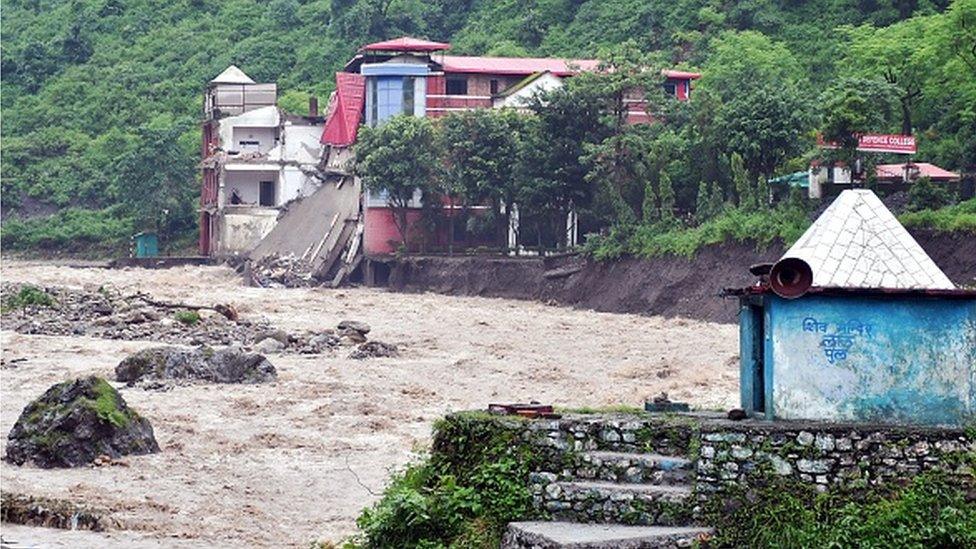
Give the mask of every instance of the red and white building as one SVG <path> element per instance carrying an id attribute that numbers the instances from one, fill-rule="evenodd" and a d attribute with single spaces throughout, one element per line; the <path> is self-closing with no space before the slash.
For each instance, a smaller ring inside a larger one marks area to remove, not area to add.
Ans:
<path id="1" fill-rule="evenodd" d="M 355 143 L 358 127 L 362 124 L 374 126 L 394 116 L 406 114 L 415 116 L 440 117 L 454 112 L 491 108 L 523 108 L 526 100 L 540 92 L 559 88 L 565 79 L 581 72 L 596 69 L 599 61 L 590 59 L 520 58 L 447 55 L 450 44 L 404 37 L 367 45 L 336 76 L 336 91 L 331 98 L 321 142 L 332 149 L 333 155 Z M 400 245 L 400 235 L 385 197 L 371 195 L 366 192 L 363 203 L 363 249 L 367 256 L 390 254 Z M 697 73 L 666 70 L 664 88 L 679 100 L 688 100 L 692 92 L 692 82 L 701 76 Z M 629 123 L 651 122 L 644 98 L 636 94 L 630 100 Z M 421 217 L 419 198 L 407 220 L 413 221 Z M 567 241 L 575 242 L 575 222 L 568 223 Z M 446 235 L 433 235 L 437 241 L 446 240 Z"/>

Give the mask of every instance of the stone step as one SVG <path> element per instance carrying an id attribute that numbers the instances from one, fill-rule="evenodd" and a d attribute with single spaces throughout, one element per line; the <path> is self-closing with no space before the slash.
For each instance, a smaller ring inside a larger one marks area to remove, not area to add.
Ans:
<path id="1" fill-rule="evenodd" d="M 622 483 L 599 481 L 557 481 L 541 487 L 536 494 L 536 504 L 557 519 L 581 522 L 610 522 L 626 524 L 671 526 L 685 524 L 692 519 L 694 502 L 691 496 L 691 486 Z"/>
<path id="2" fill-rule="evenodd" d="M 691 527 L 632 526 L 613 524 L 586 524 L 566 522 L 516 522 L 508 525 L 501 544 L 501 549 L 666 549 L 692 547 L 696 542 L 709 540 L 713 532 L 711 528 Z"/>
<path id="3" fill-rule="evenodd" d="M 570 471 L 572 477 L 565 480 L 599 480 L 632 483 L 645 483 L 667 485 L 688 484 L 692 475 L 692 462 L 685 458 L 646 453 L 634 453 L 607 451 L 591 451 L 581 453 L 580 462 L 574 471 Z"/>

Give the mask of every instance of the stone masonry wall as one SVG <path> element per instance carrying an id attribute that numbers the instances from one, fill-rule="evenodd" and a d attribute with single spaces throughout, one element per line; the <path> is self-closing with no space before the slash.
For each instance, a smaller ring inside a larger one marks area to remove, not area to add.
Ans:
<path id="1" fill-rule="evenodd" d="M 877 425 L 841 425 L 808 423 L 750 422 L 726 428 L 706 425 L 702 428 L 696 466 L 696 490 L 700 495 L 718 491 L 731 484 L 749 484 L 750 479 L 770 474 L 816 485 L 822 491 L 832 484 L 855 488 L 878 484 L 897 479 L 907 479 L 923 471 L 941 470 L 963 479 L 973 479 L 976 453 L 976 438 L 959 429 L 889 427 Z"/>
<path id="2" fill-rule="evenodd" d="M 922 471 L 942 470 L 970 486 L 974 484 L 976 457 L 976 432 L 959 428 L 909 427 L 871 424 L 843 424 L 754 420 L 732 421 L 709 414 L 566 414 L 560 419 L 528 419 L 484 415 L 484 421 L 493 422 L 493 428 L 517 431 L 517 437 L 543 457 L 543 465 L 527 479 L 539 506 L 567 508 L 551 501 L 562 501 L 550 484 L 567 479 L 634 481 L 633 476 L 654 474 L 639 462 L 601 465 L 586 454 L 597 451 L 655 454 L 689 459 L 690 463 L 667 474 L 677 482 L 690 482 L 697 502 L 706 499 L 732 486 L 749 486 L 752 481 L 774 475 L 813 485 L 823 490 L 832 485 L 854 488 L 871 486 L 898 479 L 907 479 Z M 667 478 L 659 484 L 672 484 Z M 572 506 L 572 499 L 561 498 Z"/>

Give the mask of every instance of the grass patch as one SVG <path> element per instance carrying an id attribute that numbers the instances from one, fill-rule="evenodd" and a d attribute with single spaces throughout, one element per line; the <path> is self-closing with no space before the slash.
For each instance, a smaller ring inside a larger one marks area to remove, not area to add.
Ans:
<path id="1" fill-rule="evenodd" d="M 929 228 L 947 232 L 963 231 L 970 232 L 976 232 L 976 197 L 957 204 L 936 209 L 924 209 L 919 211 L 902 214 L 898 219 L 905 227 Z"/>
<path id="2" fill-rule="evenodd" d="M 583 414 L 587 415 L 602 414 L 618 414 L 641 415 L 649 415 L 643 408 L 624 404 L 618 404 L 602 407 L 578 407 L 566 408 L 558 407 L 553 410 L 557 413 L 570 414 Z"/>
<path id="3" fill-rule="evenodd" d="M 835 490 L 819 494 L 810 486 L 780 481 L 772 483 L 751 497 L 739 500 L 740 507 L 730 512 L 728 508 L 716 509 L 709 513 L 709 523 L 718 528 L 717 546 L 769 548 L 840 547 L 880 548 L 897 547 L 976 547 L 976 504 L 967 500 L 966 491 L 939 473 L 928 473 L 915 477 L 904 487 L 873 490 L 859 495 Z"/>
<path id="4" fill-rule="evenodd" d="M 55 299 L 43 289 L 32 285 L 25 285 L 15 294 L 9 297 L 3 302 L 3 310 L 25 309 L 30 306 L 43 307 L 54 307 L 56 303 Z"/>
<path id="5" fill-rule="evenodd" d="M 182 310 L 174 313 L 174 319 L 183 324 L 187 326 L 193 326 L 199 323 L 201 319 L 200 314 L 196 311 L 186 311 Z"/>
<path id="6" fill-rule="evenodd" d="M 99 418 L 110 423 L 117 428 L 121 428 L 128 425 L 131 418 L 125 413 L 119 409 L 118 394 L 105 379 L 98 378 L 93 386 L 95 394 L 94 400 L 89 400 L 88 404 L 97 414 Z"/>
<path id="7" fill-rule="evenodd" d="M 591 237 L 587 240 L 586 250 L 598 260 L 612 260 L 626 255 L 646 258 L 667 255 L 690 257 L 704 246 L 731 241 L 743 242 L 754 241 L 761 246 L 766 246 L 778 240 L 788 244 L 796 240 L 811 223 L 807 213 L 803 208 L 785 205 L 774 209 L 751 211 L 734 208 L 727 209 L 717 216 L 694 227 L 677 225 L 663 226 L 659 224 L 614 227 L 608 235 Z"/>

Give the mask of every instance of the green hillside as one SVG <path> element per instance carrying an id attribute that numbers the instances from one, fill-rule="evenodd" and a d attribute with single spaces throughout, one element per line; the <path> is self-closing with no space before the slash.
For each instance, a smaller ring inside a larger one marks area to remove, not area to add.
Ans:
<path id="1" fill-rule="evenodd" d="M 717 114 L 751 83 L 790 89 L 808 106 L 808 117 L 796 120 L 786 155 L 772 169 L 778 174 L 801 165 L 824 109 L 822 91 L 849 77 L 893 83 L 896 109 L 885 118 L 886 129 L 898 131 L 908 122 L 919 136 L 920 158 L 953 170 L 976 171 L 976 0 L 745 0 L 423 0 L 177 0 L 163 3 L 144 0 L 2 0 L 2 157 L 3 245 L 8 249 L 76 249 L 115 247 L 136 229 L 157 225 L 169 241 L 192 242 L 195 231 L 201 90 L 207 81 L 233 62 L 258 81 L 277 81 L 285 107 L 303 108 L 308 93 L 326 99 L 332 84 L 332 74 L 364 43 L 404 35 L 451 41 L 455 53 L 584 57 L 604 55 L 626 42 L 670 65 L 703 70 L 698 92 L 711 92 Z M 693 201 L 699 179 L 683 181 L 675 172 L 677 197 Z M 732 151 L 745 155 L 753 144 L 728 142 L 712 153 L 723 157 Z M 751 112 L 744 116 L 771 117 L 780 114 Z"/>

